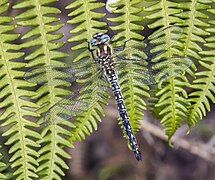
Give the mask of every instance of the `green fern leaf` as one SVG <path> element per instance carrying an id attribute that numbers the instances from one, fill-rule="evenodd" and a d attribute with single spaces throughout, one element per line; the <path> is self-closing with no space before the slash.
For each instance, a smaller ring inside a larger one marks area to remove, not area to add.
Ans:
<path id="1" fill-rule="evenodd" d="M 17 4 L 13 8 L 21 9 L 22 8 L 26 8 L 25 11 L 20 14 L 16 17 L 20 26 L 30 27 L 28 32 L 21 38 L 26 41 L 23 45 L 24 48 L 30 48 L 35 47 L 33 51 L 29 55 L 24 58 L 29 61 L 27 67 L 36 67 L 40 65 L 49 65 L 62 66 L 65 64 L 58 60 L 67 57 L 67 54 L 64 53 L 57 50 L 63 46 L 65 42 L 55 42 L 64 36 L 62 34 L 58 34 L 52 33 L 60 29 L 64 25 L 57 23 L 60 19 L 55 16 L 60 14 L 60 10 L 56 8 L 48 6 L 52 3 L 57 1 L 56 0 L 38 1 L 39 2 L 25 0 Z M 42 137 L 42 140 L 38 143 L 45 144 L 39 151 L 40 157 L 38 161 L 40 165 L 37 170 L 42 179 L 62 179 L 59 177 L 65 175 L 62 169 L 69 169 L 63 159 L 66 158 L 70 158 L 69 154 L 62 149 L 61 145 L 66 146 L 72 147 L 72 144 L 65 138 L 68 136 L 62 137 L 67 133 L 66 126 L 63 128 L 57 125 L 52 126 L 43 126 Z M 51 74 L 47 73 L 45 74 L 48 81 L 47 85 L 43 85 L 38 88 L 35 95 L 31 98 L 38 100 L 37 103 L 41 108 L 37 111 L 38 115 L 41 115 L 47 112 L 49 108 L 61 99 L 61 96 L 67 96 L 71 94 L 71 92 L 58 86 L 63 85 L 68 85 L 68 81 L 61 84 L 51 84 Z M 67 124 L 68 128 L 71 124 Z"/>
<path id="2" fill-rule="evenodd" d="M 206 39 L 207 43 L 205 43 L 205 47 L 210 48 L 199 53 L 205 57 L 200 59 L 199 60 L 200 65 L 205 69 L 203 70 L 195 73 L 195 75 L 197 79 L 193 81 L 192 87 L 194 90 L 194 92 L 190 93 L 190 101 L 192 104 L 190 107 L 190 111 L 188 120 L 188 124 L 191 128 L 191 126 L 195 126 L 197 124 L 199 120 L 202 120 L 203 116 L 206 116 L 207 111 L 210 111 L 210 102 L 211 100 L 214 104 L 215 102 L 214 92 L 215 84 L 215 77 L 214 46 L 214 35 L 207 38 Z M 214 28 L 208 28 L 207 31 L 212 34 L 214 33 Z M 213 21 L 209 21 L 212 27 L 215 25 L 214 21 L 212 20 Z M 209 10 L 207 10 L 213 14 L 215 14 L 215 13 L 214 9 Z"/>
<path id="3" fill-rule="evenodd" d="M 15 26 L 9 24 L 13 22 L 13 18 L 3 16 L 3 13 L 7 10 L 8 6 L 7 1 L 0 1 L 0 12 L 1 16 L 0 25 L 3 28 L 0 28 L 0 37 L 1 41 L 0 52 L 0 65 L 1 69 L 0 74 L 1 79 L 0 80 L 1 98 L 2 100 L 0 106 L 4 111 L 0 116 L 0 120 L 5 122 L 0 126 L 7 127 L 7 130 L 1 135 L 9 138 L 5 144 L 10 146 L 9 154 L 13 154 L 10 160 L 12 168 L 16 168 L 13 176 L 17 176 L 16 179 L 30 179 L 38 177 L 36 173 L 36 168 L 38 164 L 35 158 L 39 156 L 35 149 L 40 146 L 34 140 L 40 138 L 40 134 L 31 129 L 39 126 L 26 117 L 39 117 L 32 109 L 39 107 L 37 105 L 26 100 L 26 96 L 32 96 L 36 93 L 31 91 L 23 89 L 32 87 L 32 84 L 25 81 L 22 78 L 25 72 L 24 73 L 23 68 L 27 65 L 17 60 L 23 56 L 23 52 L 17 52 L 21 47 L 12 43 L 20 36 L 16 34 L 11 34 L 10 32 L 15 29 Z"/>
<path id="4" fill-rule="evenodd" d="M 169 143 L 171 138 L 179 127 L 186 117 L 188 103 L 187 98 L 187 92 L 183 88 L 183 86 L 190 86 L 185 77 L 181 75 L 176 76 L 171 78 L 164 83 L 164 87 L 157 92 L 156 96 L 158 96 L 159 100 L 155 106 L 155 107 L 163 110 L 159 114 L 161 118 L 161 123 L 163 126 L 166 134 L 169 138 Z M 180 8 L 185 6 L 185 4 L 181 2 L 182 3 L 177 3 L 170 1 L 159 1 L 152 5 L 144 9 L 146 12 L 150 12 L 151 14 L 146 16 L 146 18 L 155 21 L 149 25 L 147 25 L 151 28 L 161 27 L 167 27 L 173 24 L 181 24 L 185 21 L 176 16 L 184 10 Z M 183 36 L 173 45 L 168 45 L 168 42 L 171 42 L 171 36 L 176 37 L 181 35 L 177 35 L 172 32 L 169 37 L 167 34 L 167 39 L 165 40 L 169 48 L 165 56 L 166 58 L 171 60 L 171 57 L 184 57 L 182 50 L 184 46 L 180 41 L 183 41 Z M 189 65 L 189 58 L 182 58 L 186 61 L 185 64 Z M 171 72 L 174 71 L 170 69 L 169 71 Z"/>
<path id="5" fill-rule="evenodd" d="M 2 162 L 0 162 L 0 179 L 6 179 L 6 177 L 2 172 L 3 170 L 6 166 L 6 164 Z M 2 159 L 2 155 L 0 152 L 0 159 Z M 0 147 L 1 149 L 1 145 Z"/>
<path id="6" fill-rule="evenodd" d="M 143 1 L 139 0 L 132 1 L 126 0 L 122 0 L 112 5 L 112 7 L 117 7 L 122 6 L 122 8 L 112 11 L 117 14 L 121 14 L 118 17 L 110 18 L 107 19 L 111 22 L 115 22 L 120 23 L 119 25 L 115 26 L 111 26 L 111 29 L 115 31 L 119 31 L 115 37 L 114 35 L 114 41 L 117 41 L 118 45 L 117 43 L 116 46 L 122 46 L 125 40 L 134 39 L 139 40 L 143 40 L 144 38 L 141 34 L 136 32 L 137 31 L 141 31 L 145 28 L 137 23 L 143 21 L 144 18 L 142 16 L 138 15 L 142 10 L 143 9 L 137 6 L 138 5 Z"/>
<path id="7" fill-rule="evenodd" d="M 186 26 L 184 33 L 185 33 L 187 38 L 185 39 L 184 46 L 184 50 L 185 56 L 187 56 L 196 60 L 201 60 L 201 56 L 197 53 L 201 51 L 202 51 L 201 45 L 199 44 L 205 43 L 204 36 L 209 35 L 209 33 L 204 29 L 210 25 L 206 22 L 202 20 L 208 18 L 208 17 L 204 11 L 202 11 L 202 10 L 210 8 L 209 3 L 211 3 L 211 1 L 201 1 L 196 0 L 198 1 L 187 2 L 185 3 L 181 3 L 180 6 L 183 10 L 184 11 L 175 16 L 185 19 L 184 23 L 183 21 L 183 26 Z M 193 78 L 194 76 L 193 72 L 196 71 L 196 67 L 194 63 L 193 63 L 190 69 L 186 70 Z"/>
<path id="8" fill-rule="evenodd" d="M 77 0 L 72 3 L 65 8 L 68 9 L 76 8 L 68 15 L 73 17 L 72 19 L 67 22 L 73 25 L 76 25 L 76 27 L 70 31 L 73 35 L 68 41 L 71 42 L 78 42 L 78 44 L 72 47 L 72 50 L 77 50 L 82 49 L 82 51 L 79 56 L 78 56 L 72 61 L 78 61 L 84 58 L 92 58 L 87 48 L 88 44 L 87 44 L 86 40 L 89 41 L 95 33 L 100 32 L 104 32 L 106 31 L 101 28 L 107 25 L 105 23 L 100 21 L 104 16 L 104 14 L 93 11 L 95 10 L 104 7 L 104 3 L 99 3 L 95 0 L 87 0 L 89 1 L 81 0 Z"/>

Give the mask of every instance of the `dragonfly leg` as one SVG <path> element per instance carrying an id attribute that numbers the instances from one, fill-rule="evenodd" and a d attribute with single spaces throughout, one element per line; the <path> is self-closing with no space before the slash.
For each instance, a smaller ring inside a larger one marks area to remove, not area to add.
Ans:
<path id="1" fill-rule="evenodd" d="M 115 51 L 124 51 L 124 50 L 126 47 L 127 42 L 131 41 L 133 39 L 129 39 L 125 41 L 124 42 L 122 47 L 114 48 Z"/>
<path id="2" fill-rule="evenodd" d="M 114 38 L 115 38 L 115 35 L 113 35 L 110 40 L 110 43 L 112 43 Z"/>
<path id="3" fill-rule="evenodd" d="M 124 50 L 126 46 L 126 43 L 132 40 L 133 39 L 129 39 L 125 41 L 122 47 L 122 50 Z"/>
<path id="4" fill-rule="evenodd" d="M 88 47 L 87 47 L 90 52 L 91 52 L 92 56 L 92 57 L 96 62 L 96 59 L 93 52 L 95 51 L 95 49 L 91 49 L 90 46 L 90 42 L 86 40 L 87 44 L 88 42 Z"/>

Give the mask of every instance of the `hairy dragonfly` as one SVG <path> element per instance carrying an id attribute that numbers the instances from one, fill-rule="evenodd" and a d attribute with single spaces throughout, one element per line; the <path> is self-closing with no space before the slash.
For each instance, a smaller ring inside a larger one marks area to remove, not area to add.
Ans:
<path id="1" fill-rule="evenodd" d="M 49 66 L 42 66 L 30 69 L 25 75 L 25 79 L 28 81 L 40 84 L 48 83 L 50 85 L 61 85 L 65 80 L 71 82 L 78 81 L 81 85 L 79 90 L 74 92 L 71 96 L 63 99 L 49 109 L 45 116 L 45 122 L 48 124 L 53 124 L 60 123 L 66 120 L 72 120 L 80 116 L 91 107 L 105 95 L 108 85 L 110 86 L 115 97 L 116 103 L 121 121 L 128 140 L 132 150 L 134 152 L 135 156 L 138 161 L 142 160 L 142 156 L 139 150 L 136 138 L 133 132 L 129 119 L 128 113 L 125 104 L 119 81 L 121 79 L 126 79 L 128 73 L 132 74 L 133 81 L 133 85 L 141 89 L 142 86 L 157 83 L 162 83 L 169 78 L 183 73 L 191 64 L 191 60 L 184 56 L 182 51 L 178 48 L 181 42 L 179 40 L 182 36 L 183 32 L 181 28 L 177 26 L 170 26 L 166 28 L 162 28 L 150 36 L 146 40 L 137 42 L 132 44 L 132 40 L 126 41 L 122 47 L 114 49 L 110 45 L 111 39 L 108 34 L 96 33 L 92 38 L 91 43 L 88 43 L 88 50 L 92 53 L 93 59 L 89 59 L 73 63 L 69 66 L 67 65 L 63 67 Z"/>

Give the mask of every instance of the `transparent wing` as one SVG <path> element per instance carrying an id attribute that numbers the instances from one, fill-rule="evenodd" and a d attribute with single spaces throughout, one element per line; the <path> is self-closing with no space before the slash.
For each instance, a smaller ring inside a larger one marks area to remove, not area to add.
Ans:
<path id="1" fill-rule="evenodd" d="M 135 79 L 138 79 L 139 83 L 143 83 L 147 85 L 159 83 L 161 83 L 166 80 L 177 75 L 181 74 L 192 65 L 192 61 L 187 57 L 172 57 L 168 59 L 164 58 L 162 62 L 157 63 L 149 63 L 146 65 L 143 63 L 131 61 L 131 64 L 127 63 L 129 62 L 116 64 L 116 69 L 119 75 L 119 79 L 120 78 L 125 75 L 123 74 L 128 74 L 128 76 L 132 76 L 137 78 Z"/>
<path id="2" fill-rule="evenodd" d="M 45 124 L 50 125 L 57 124 L 61 124 L 65 122 L 65 120 L 69 120 L 72 121 L 75 117 L 80 116 L 91 107 L 98 101 L 103 97 L 107 95 L 106 89 L 107 89 L 109 84 L 108 83 L 99 70 L 98 72 L 88 79 L 85 79 L 86 82 L 81 84 L 79 88 L 76 90 L 72 96 L 65 98 L 61 100 L 49 109 L 47 113 L 45 115 Z"/>
<path id="3" fill-rule="evenodd" d="M 122 50 L 116 49 L 114 49 L 114 56 L 116 56 L 119 62 L 121 60 L 146 61 L 150 61 L 155 58 L 159 56 L 157 55 L 163 54 L 171 47 L 176 44 L 180 38 L 181 38 L 183 33 L 183 29 L 178 26 L 170 26 L 166 28 L 160 28 L 160 29 L 156 31 L 146 39 L 143 41 L 134 42 L 133 40 L 128 40 L 130 41 L 125 42 L 124 47 L 122 47 Z"/>
<path id="4" fill-rule="evenodd" d="M 118 74 L 125 74 L 125 72 L 129 72 L 128 75 L 136 76 L 143 83 L 147 85 L 162 82 L 169 78 L 183 73 L 187 68 L 191 66 L 192 62 L 188 57 L 183 57 L 183 51 L 179 51 L 180 42 L 178 42 L 178 39 L 181 38 L 183 32 L 181 28 L 177 26 L 171 26 L 164 29 L 163 28 L 159 30 L 153 34 L 147 39 L 138 43 L 133 44 L 129 45 L 125 45 L 124 51 L 119 52 L 115 55 L 116 69 L 118 70 Z M 171 47 L 171 51 L 167 51 L 170 49 Z"/>
<path id="5" fill-rule="evenodd" d="M 38 84 L 59 85 L 65 85 L 65 81 L 71 83 L 75 81 L 79 83 L 71 96 L 64 98 L 50 108 L 45 115 L 45 119 L 44 120 L 46 125 L 52 124 L 65 123 L 65 120 L 69 120 L 81 115 L 81 114 L 92 106 L 107 93 L 106 90 L 109 85 L 102 73 L 97 62 L 96 64 L 93 59 L 89 59 L 83 62 L 72 63 L 70 66 L 67 65 L 59 67 L 60 66 L 40 66 L 31 69 L 25 74 L 24 79 L 30 82 Z"/>
<path id="6" fill-rule="evenodd" d="M 65 84 L 65 81 L 70 83 L 75 81 L 84 77 L 91 76 L 96 72 L 97 72 L 99 68 L 97 63 L 90 59 L 90 60 L 83 62 L 72 63 L 71 65 L 57 66 L 39 66 L 31 69 L 25 73 L 24 78 L 27 81 L 38 84 L 58 85 L 62 85 Z"/>

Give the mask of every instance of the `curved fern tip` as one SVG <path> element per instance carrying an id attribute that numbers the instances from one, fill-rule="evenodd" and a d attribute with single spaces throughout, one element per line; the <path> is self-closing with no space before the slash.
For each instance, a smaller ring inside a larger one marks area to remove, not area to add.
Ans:
<path id="1" fill-rule="evenodd" d="M 172 149 L 173 147 L 173 143 L 171 141 L 171 137 L 168 137 L 168 144 Z"/>
<path id="2" fill-rule="evenodd" d="M 191 128 L 190 126 L 187 132 L 187 135 L 189 135 L 191 130 Z"/>

